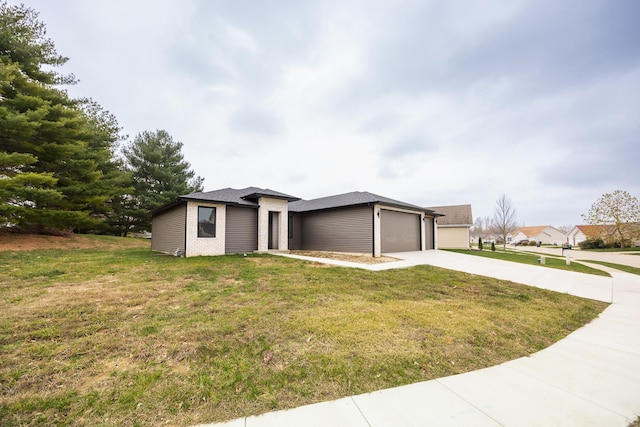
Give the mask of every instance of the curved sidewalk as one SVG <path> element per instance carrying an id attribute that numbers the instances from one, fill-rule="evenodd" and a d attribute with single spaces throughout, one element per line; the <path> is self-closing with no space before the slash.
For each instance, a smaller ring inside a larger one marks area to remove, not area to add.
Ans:
<path id="1" fill-rule="evenodd" d="M 640 413 L 640 276 L 611 270 L 612 278 L 563 271 L 441 251 L 388 254 L 402 260 L 397 262 L 365 266 L 351 263 L 336 263 L 343 266 L 379 270 L 426 264 L 512 281 L 612 303 L 598 318 L 555 344 L 530 356 L 485 369 L 361 395 L 238 419 L 224 423 L 207 425 L 243 427 L 292 426 L 510 426 L 614 426 L 627 427 Z"/>

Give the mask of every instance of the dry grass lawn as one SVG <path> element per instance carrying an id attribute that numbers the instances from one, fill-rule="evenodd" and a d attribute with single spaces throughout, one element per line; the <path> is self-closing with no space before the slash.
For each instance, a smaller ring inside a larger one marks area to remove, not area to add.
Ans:
<path id="1" fill-rule="evenodd" d="M 425 266 L 394 271 L 374 272 L 334 267 L 317 268 L 317 264 L 294 259 L 264 255 L 176 258 L 152 254 L 144 240 L 87 237 L 86 248 L 0 251 L 0 425 L 119 425 L 186 425 L 223 420 L 316 402 L 478 369 L 537 352 L 593 319 L 607 304 L 481 277 Z"/>
<path id="2" fill-rule="evenodd" d="M 313 251 L 293 250 L 289 252 L 292 254 L 305 256 L 319 258 L 325 258 L 338 260 L 358 263 L 365 264 L 377 264 L 398 261 L 397 258 L 386 256 L 374 257 L 369 254 L 341 253 L 324 251 Z"/>

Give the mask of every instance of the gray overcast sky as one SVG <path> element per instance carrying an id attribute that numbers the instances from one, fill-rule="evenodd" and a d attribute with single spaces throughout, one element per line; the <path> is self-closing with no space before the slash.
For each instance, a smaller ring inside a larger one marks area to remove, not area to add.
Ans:
<path id="1" fill-rule="evenodd" d="M 474 217 L 492 215 L 497 197 L 504 193 L 512 199 L 522 225 L 579 224 L 581 215 L 604 193 L 623 188 L 640 198 L 640 2 L 636 0 L 357 1 L 55 0 L 31 0 L 24 3 L 38 11 L 60 53 L 71 59 L 60 71 L 77 75 L 81 83 L 67 89 L 73 97 L 91 97 L 114 114 L 131 139 L 140 131 L 164 129 L 184 144 L 183 153 L 197 174 L 205 177 L 205 190 L 254 186 L 269 188 L 307 199 L 351 191 L 368 191 L 419 205 L 472 204 Z"/>

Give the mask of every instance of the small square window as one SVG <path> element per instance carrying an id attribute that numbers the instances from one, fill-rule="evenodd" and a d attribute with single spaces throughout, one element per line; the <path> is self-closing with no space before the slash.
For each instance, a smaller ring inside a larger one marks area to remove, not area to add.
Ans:
<path id="1" fill-rule="evenodd" d="M 198 206 L 198 237 L 216 237 L 216 207 L 208 207 Z"/>

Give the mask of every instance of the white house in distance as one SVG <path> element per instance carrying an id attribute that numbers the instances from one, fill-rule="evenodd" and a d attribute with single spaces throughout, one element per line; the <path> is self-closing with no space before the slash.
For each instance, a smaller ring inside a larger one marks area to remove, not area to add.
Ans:
<path id="1" fill-rule="evenodd" d="M 585 232 L 589 226 L 581 225 L 576 225 L 571 230 L 568 235 L 568 243 L 572 245 L 577 245 L 587 239 Z"/>
<path id="2" fill-rule="evenodd" d="M 566 243 L 567 237 L 563 232 L 549 225 L 544 225 L 542 226 L 538 226 L 522 227 L 511 234 L 510 242 L 515 243 L 524 240 L 540 242 L 543 244 L 547 244 L 560 245 Z"/>
<path id="3" fill-rule="evenodd" d="M 568 243 L 572 245 L 578 245 L 582 242 L 590 238 L 600 238 L 607 242 L 616 241 L 616 233 L 614 225 L 575 225 L 568 235 Z M 631 242 L 636 246 L 640 245 L 640 239 L 636 239 Z"/>
<path id="4" fill-rule="evenodd" d="M 465 205 L 459 205 L 428 207 L 427 209 L 443 215 L 437 219 L 438 241 L 438 247 L 452 249 L 469 249 L 471 240 L 470 229 L 473 224 L 473 219 L 471 205 L 467 204 Z"/>

